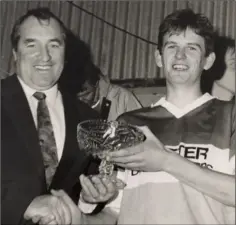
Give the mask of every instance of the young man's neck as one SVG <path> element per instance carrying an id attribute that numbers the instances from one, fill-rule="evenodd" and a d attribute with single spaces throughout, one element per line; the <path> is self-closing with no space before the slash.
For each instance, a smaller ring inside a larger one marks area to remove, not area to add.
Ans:
<path id="1" fill-rule="evenodd" d="M 166 100 L 179 108 L 183 108 L 189 104 L 190 104 L 200 97 L 201 95 L 202 97 L 202 93 L 200 89 L 201 88 L 191 87 L 186 87 L 188 88 L 180 87 L 175 87 L 169 86 L 168 88 L 167 86 L 167 91 Z"/>

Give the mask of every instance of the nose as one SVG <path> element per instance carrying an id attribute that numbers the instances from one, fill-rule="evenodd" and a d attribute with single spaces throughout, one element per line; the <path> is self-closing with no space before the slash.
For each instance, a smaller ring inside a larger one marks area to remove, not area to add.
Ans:
<path id="1" fill-rule="evenodd" d="M 41 47 L 40 52 L 40 57 L 42 61 L 47 62 L 52 59 L 51 58 L 51 57 L 49 49 L 45 46 L 46 47 Z"/>
<path id="2" fill-rule="evenodd" d="M 186 58 L 185 49 L 186 48 L 178 48 L 176 52 L 175 57 L 178 59 L 182 59 Z"/>

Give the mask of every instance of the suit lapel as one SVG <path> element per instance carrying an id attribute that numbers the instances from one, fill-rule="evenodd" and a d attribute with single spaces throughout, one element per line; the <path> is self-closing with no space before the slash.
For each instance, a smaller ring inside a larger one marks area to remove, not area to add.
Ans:
<path id="1" fill-rule="evenodd" d="M 32 165 L 32 169 L 35 169 L 39 175 L 43 168 L 43 162 L 40 150 L 38 143 L 38 138 L 37 133 L 31 112 L 26 97 L 22 88 L 18 80 L 14 74 L 12 77 L 8 78 L 8 80 L 4 82 L 4 85 L 2 91 L 2 102 L 3 106 L 7 111 L 10 117 L 18 132 L 20 139 L 25 144 L 27 153 L 30 159 L 29 163 L 33 164 Z"/>

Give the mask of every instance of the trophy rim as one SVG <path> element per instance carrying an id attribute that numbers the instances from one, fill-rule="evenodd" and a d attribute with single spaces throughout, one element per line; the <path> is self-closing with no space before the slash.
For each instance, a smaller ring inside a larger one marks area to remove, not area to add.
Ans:
<path id="1" fill-rule="evenodd" d="M 96 126 L 96 124 L 102 123 L 106 123 L 107 127 L 104 130 L 105 133 L 108 127 L 109 129 L 109 122 L 113 122 L 101 119 L 89 119 L 91 120 L 86 120 L 79 123 L 77 127 L 77 141 L 80 149 L 85 151 L 88 154 L 92 155 L 93 157 L 103 159 L 102 155 L 104 155 L 104 152 L 113 150 L 118 150 L 122 147 L 129 147 L 134 146 L 143 142 L 146 140 L 146 136 L 140 128 L 134 125 L 127 123 L 124 121 L 114 121 L 118 122 L 118 127 L 124 125 L 124 129 L 131 130 L 132 134 L 134 132 L 136 137 L 132 140 L 131 138 L 130 142 L 122 142 L 118 143 L 118 142 L 114 145 L 113 146 L 114 142 L 103 144 L 105 143 L 103 142 L 98 141 L 97 137 L 92 136 L 88 138 L 95 144 L 91 144 L 91 145 L 87 150 L 83 143 L 87 143 L 86 146 L 88 141 L 88 140 L 84 141 L 80 138 L 79 140 L 78 137 L 80 132 L 81 132 L 85 135 L 89 135 L 92 129 L 89 129 L 83 128 L 83 124 L 85 124 L 91 122 Z M 113 139 L 113 141 L 118 141 Z M 122 126 L 121 129 L 122 131 Z"/>
<path id="2" fill-rule="evenodd" d="M 82 125 L 91 121 L 96 121 L 97 123 L 102 122 L 108 123 L 106 124 L 109 125 L 109 123 L 113 122 L 111 121 L 110 121 L 102 119 L 88 119 L 90 120 L 85 120 L 81 122 L 78 123 L 77 128 L 77 132 L 78 130 L 79 126 L 81 130 L 85 132 L 89 132 L 89 131 L 82 127 Z M 135 129 L 141 134 L 144 136 L 144 140 L 146 137 L 142 131 L 141 129 L 140 129 L 136 126 L 129 123 L 115 120 L 114 121 L 118 122 L 118 126 L 121 125 L 128 126 L 126 127 L 131 127 Z"/>

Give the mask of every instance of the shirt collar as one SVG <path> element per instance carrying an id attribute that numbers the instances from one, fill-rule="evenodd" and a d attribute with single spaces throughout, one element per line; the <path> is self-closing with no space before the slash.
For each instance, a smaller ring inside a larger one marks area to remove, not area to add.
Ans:
<path id="1" fill-rule="evenodd" d="M 55 85 L 49 89 L 48 90 L 40 91 L 41 92 L 45 93 L 47 97 L 46 100 L 47 101 L 51 103 L 52 104 L 54 104 L 58 95 L 58 86 L 57 84 Z M 38 91 L 39 90 L 36 90 L 30 87 L 26 84 L 25 83 L 18 75 L 17 77 L 23 89 L 28 100 L 28 102 L 31 98 L 35 98 L 33 96 L 34 93 Z"/>
<path id="2" fill-rule="evenodd" d="M 165 108 L 170 112 L 176 117 L 179 118 L 183 116 L 189 112 L 203 104 L 212 99 L 214 98 L 216 97 L 214 97 L 208 93 L 205 93 L 205 94 L 201 96 L 193 102 L 187 105 L 183 108 L 181 108 L 181 109 L 177 107 L 173 104 L 167 101 L 166 98 L 167 97 L 163 97 L 158 101 L 154 104 L 151 105 L 151 107 L 161 106 Z"/>

